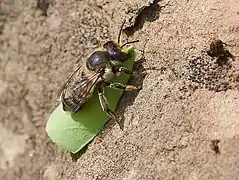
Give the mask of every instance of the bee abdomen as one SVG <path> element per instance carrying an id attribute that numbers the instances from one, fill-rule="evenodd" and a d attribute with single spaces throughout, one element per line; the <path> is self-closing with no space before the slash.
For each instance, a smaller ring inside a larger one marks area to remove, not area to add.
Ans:
<path id="1" fill-rule="evenodd" d="M 73 113 L 79 111 L 84 104 L 85 102 L 85 100 L 81 99 L 67 98 L 62 101 L 63 105 L 63 109 L 64 111 L 68 111 Z"/>

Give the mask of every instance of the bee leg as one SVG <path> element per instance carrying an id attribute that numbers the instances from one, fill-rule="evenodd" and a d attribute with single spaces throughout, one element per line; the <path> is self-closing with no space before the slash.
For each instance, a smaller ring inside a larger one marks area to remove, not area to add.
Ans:
<path id="1" fill-rule="evenodd" d="M 117 72 L 120 74 L 132 75 L 133 73 L 131 70 L 125 67 L 120 67 Z"/>
<path id="2" fill-rule="evenodd" d="M 108 84 L 109 87 L 117 89 L 122 89 L 126 91 L 130 91 L 139 90 L 142 88 L 131 85 L 125 85 L 121 83 L 115 82 L 113 83 Z"/>
<path id="3" fill-rule="evenodd" d="M 97 86 L 97 89 L 100 102 L 102 108 L 104 112 L 117 122 L 117 123 L 122 130 L 121 124 L 120 126 L 120 123 L 116 117 L 114 113 L 109 107 L 108 102 L 104 94 L 104 86 L 103 82 L 99 82 Z"/>

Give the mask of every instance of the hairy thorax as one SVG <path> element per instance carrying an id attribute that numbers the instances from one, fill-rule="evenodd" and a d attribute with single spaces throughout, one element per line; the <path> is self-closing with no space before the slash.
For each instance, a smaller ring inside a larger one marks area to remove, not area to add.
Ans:
<path id="1" fill-rule="evenodd" d="M 115 75 L 112 70 L 112 68 L 106 67 L 105 70 L 105 74 L 104 72 L 103 78 L 105 82 L 109 82 L 113 79 Z"/>

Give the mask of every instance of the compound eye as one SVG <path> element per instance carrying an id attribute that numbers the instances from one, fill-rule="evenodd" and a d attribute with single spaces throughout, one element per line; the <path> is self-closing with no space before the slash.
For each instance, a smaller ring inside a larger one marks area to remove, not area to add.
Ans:
<path id="1" fill-rule="evenodd" d="M 113 41 L 109 41 L 107 42 L 102 46 L 107 49 L 110 48 L 117 48 L 115 43 Z"/>
<path id="2" fill-rule="evenodd" d="M 86 67 L 91 70 L 97 70 L 105 66 L 109 60 L 109 57 L 106 52 L 98 51 L 97 51 L 92 54 L 91 55 L 87 60 L 86 63 Z"/>

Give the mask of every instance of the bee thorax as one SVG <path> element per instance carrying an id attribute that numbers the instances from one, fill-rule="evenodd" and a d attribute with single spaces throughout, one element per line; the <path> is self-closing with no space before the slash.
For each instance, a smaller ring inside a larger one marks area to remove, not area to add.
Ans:
<path id="1" fill-rule="evenodd" d="M 103 77 L 104 81 L 108 82 L 109 81 L 115 76 L 115 75 L 112 70 L 111 68 L 105 68 L 105 74 L 104 72 Z"/>

